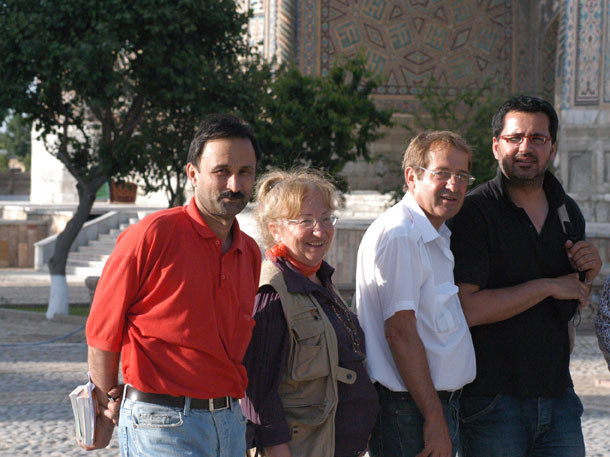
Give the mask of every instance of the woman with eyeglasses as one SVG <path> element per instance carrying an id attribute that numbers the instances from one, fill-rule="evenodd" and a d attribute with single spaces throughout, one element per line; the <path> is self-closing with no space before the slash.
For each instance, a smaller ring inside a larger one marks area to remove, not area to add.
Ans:
<path id="1" fill-rule="evenodd" d="M 292 172 L 276 171 L 263 175 L 257 187 L 257 216 L 267 250 L 255 303 L 255 325 L 251 342 L 244 360 L 249 382 L 242 408 L 248 420 L 247 443 L 252 455 L 306 457 L 356 457 L 365 454 L 378 409 L 377 395 L 364 366 L 365 354 L 364 335 L 355 315 L 345 304 L 331 280 L 334 269 L 322 259 L 331 246 L 336 221 L 337 191 L 330 182 L 315 172 L 301 170 Z"/>

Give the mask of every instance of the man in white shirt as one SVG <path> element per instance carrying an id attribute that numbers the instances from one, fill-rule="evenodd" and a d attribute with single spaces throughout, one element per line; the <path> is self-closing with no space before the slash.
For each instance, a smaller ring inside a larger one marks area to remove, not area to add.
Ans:
<path id="1" fill-rule="evenodd" d="M 453 275 L 454 260 L 450 248 L 450 232 L 444 223 L 461 209 L 468 185 L 475 179 L 470 175 L 471 152 L 465 141 L 455 133 L 443 131 L 418 134 L 411 142 L 402 158 L 407 192 L 402 200 L 373 222 L 363 237 L 358 254 L 356 297 L 358 315 L 366 336 L 367 366 L 369 374 L 379 392 L 381 409 L 370 442 L 370 457 L 394 457 L 419 456 L 449 457 L 455 455 L 457 448 L 459 397 L 463 386 L 475 379 L 475 356 L 470 334 L 458 297 Z"/>

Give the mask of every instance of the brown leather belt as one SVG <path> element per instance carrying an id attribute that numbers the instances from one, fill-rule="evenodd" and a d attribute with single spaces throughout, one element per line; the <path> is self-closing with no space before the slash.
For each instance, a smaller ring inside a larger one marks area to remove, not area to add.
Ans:
<path id="1" fill-rule="evenodd" d="M 407 391 L 402 391 L 396 392 L 392 391 L 379 383 L 375 383 L 375 386 L 380 394 L 387 396 L 398 398 L 401 398 L 405 400 L 413 400 L 412 395 Z M 455 391 L 436 391 L 440 399 L 450 402 L 453 401 L 458 400 L 461 396 L 463 389 L 459 389 Z"/>
<path id="2" fill-rule="evenodd" d="M 155 404 L 168 407 L 183 409 L 185 405 L 187 397 L 182 396 L 178 397 L 164 394 L 148 393 L 140 391 L 132 386 L 128 385 L 125 388 L 125 398 L 132 400 Z M 233 399 L 228 396 L 211 399 L 204 399 L 190 398 L 190 409 L 201 409 L 211 411 L 223 410 L 229 408 Z"/>

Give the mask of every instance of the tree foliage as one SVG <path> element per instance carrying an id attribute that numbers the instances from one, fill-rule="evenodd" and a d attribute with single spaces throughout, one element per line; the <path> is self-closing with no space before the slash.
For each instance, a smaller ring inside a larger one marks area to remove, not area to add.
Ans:
<path id="1" fill-rule="evenodd" d="M 338 175 L 346 163 L 360 158 L 369 159 L 367 145 L 380 137 L 379 128 L 391 125 L 391 112 L 377 109 L 370 96 L 378 84 L 366 67 L 366 61 L 362 56 L 336 62 L 327 76 L 304 76 L 294 65 L 279 69 L 262 103 L 262 112 L 252 120 L 257 137 L 261 144 L 264 154 L 261 165 L 263 169 L 305 166 L 317 168 L 335 177 L 340 187 L 346 189 L 346 184 Z"/>
<path id="2" fill-rule="evenodd" d="M 391 112 L 377 110 L 370 96 L 377 83 L 366 69 L 365 59 L 358 57 L 338 62 L 327 76 L 305 76 L 294 66 L 283 66 L 273 71 L 272 66 L 264 63 L 251 56 L 241 67 L 232 71 L 229 77 L 217 82 L 216 88 L 210 84 L 204 108 L 209 111 L 232 111 L 243 117 L 252 125 L 264 154 L 259 167 L 262 171 L 272 168 L 288 168 L 302 166 L 310 166 L 324 171 L 333 177 L 343 190 L 347 185 L 338 175 L 347 161 L 368 157 L 367 144 L 380 136 L 379 127 L 390 125 Z M 149 116 L 141 129 L 142 150 L 148 158 L 146 168 L 141 168 L 148 191 L 164 189 L 171 206 L 183 204 L 187 181 L 183 171 L 186 164 L 186 156 L 197 122 L 207 111 L 184 110 L 179 105 L 168 115 Z M 208 81 L 216 81 L 211 74 Z"/>
<path id="3" fill-rule="evenodd" d="M 455 93 L 446 87 L 438 87 L 434 78 L 421 91 L 417 96 L 425 115 L 414 117 L 414 127 L 419 130 L 450 130 L 459 134 L 466 140 L 473 150 L 472 172 L 479 184 L 495 176 L 497 165 L 491 150 L 492 139 L 491 122 L 493 115 L 505 97 L 493 80 L 488 79 L 479 87 L 470 87 L 458 89 Z M 407 127 L 412 133 L 416 133 L 413 127 Z"/>
<path id="4" fill-rule="evenodd" d="M 61 161 L 76 180 L 79 203 L 76 213 L 57 240 L 55 253 L 49 265 L 52 275 L 65 275 L 65 265 L 71 244 L 88 216 L 98 188 L 112 176 L 124 177 L 138 167 L 138 161 L 145 160 L 139 128 L 147 121 L 163 113 L 169 118 L 178 105 L 184 113 L 205 102 L 210 75 L 215 76 L 215 81 L 228 75 L 224 73 L 239 65 L 239 57 L 247 54 L 245 31 L 248 15 L 237 12 L 234 0 L 70 0 L 59 2 L 32 0 L 3 0 L 0 4 L 0 66 L 0 111 L 10 109 L 25 114 L 33 120 L 48 150 Z"/>
<path id="5" fill-rule="evenodd" d="M 154 116 L 147 116 L 140 126 L 138 140 L 141 144 L 140 149 L 143 155 L 137 170 L 144 181 L 144 190 L 148 192 L 162 190 L 166 193 L 170 207 L 184 204 L 185 189 L 188 183 L 187 177 L 184 171 L 186 166 L 188 149 L 200 121 L 208 114 L 218 112 L 230 112 L 239 115 L 249 112 L 249 118 L 256 116 L 272 76 L 271 67 L 265 63 L 256 55 L 245 55 L 241 57 L 239 65 L 233 65 L 229 68 L 210 68 L 205 75 L 206 87 L 202 89 L 200 102 L 188 105 L 176 100 L 169 110 L 158 110 Z"/>
<path id="6" fill-rule="evenodd" d="M 471 173 L 476 177 L 475 186 L 492 178 L 496 173 L 497 165 L 491 149 L 492 141 L 491 121 L 494 113 L 507 95 L 494 80 L 488 79 L 479 87 L 467 87 L 456 90 L 440 86 L 433 77 L 420 91 L 417 95 L 418 106 L 422 110 L 417 116 L 413 116 L 412 123 L 402 124 L 412 138 L 421 131 L 440 130 L 449 130 L 460 134 L 469 144 L 473 153 Z M 396 197 L 402 196 L 402 191 L 395 190 Z M 393 166 L 398 169 L 401 165 L 397 163 Z"/>

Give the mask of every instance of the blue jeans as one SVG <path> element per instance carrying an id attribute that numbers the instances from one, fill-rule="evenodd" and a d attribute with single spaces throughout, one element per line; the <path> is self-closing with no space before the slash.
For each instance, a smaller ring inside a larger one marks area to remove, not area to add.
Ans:
<path id="1" fill-rule="evenodd" d="M 492 397 L 461 397 L 461 418 L 460 457 L 585 457 L 584 442 L 581 425 L 582 403 L 571 387 L 561 397 L 531 397 L 527 398 L 499 395 Z"/>
<path id="2" fill-rule="evenodd" d="M 404 393 L 392 392 L 376 384 L 379 395 L 380 408 L 369 444 L 369 456 L 374 457 L 414 457 L 424 449 L 423 430 L 424 419 L 411 396 Z M 459 400 L 455 399 L 449 402 L 445 400 L 441 400 L 453 446 L 452 456 L 456 454 L 458 441 L 458 422 Z"/>
<path id="3" fill-rule="evenodd" d="M 121 457 L 179 457 L 186 456 L 209 457 L 228 457 L 245 456 L 246 449 L 245 438 L 246 420 L 242 414 L 238 401 L 234 400 L 230 408 L 213 412 L 199 409 L 190 409 L 190 399 L 187 399 L 184 409 L 167 407 L 124 398 L 121 408 L 118 428 Z"/>

